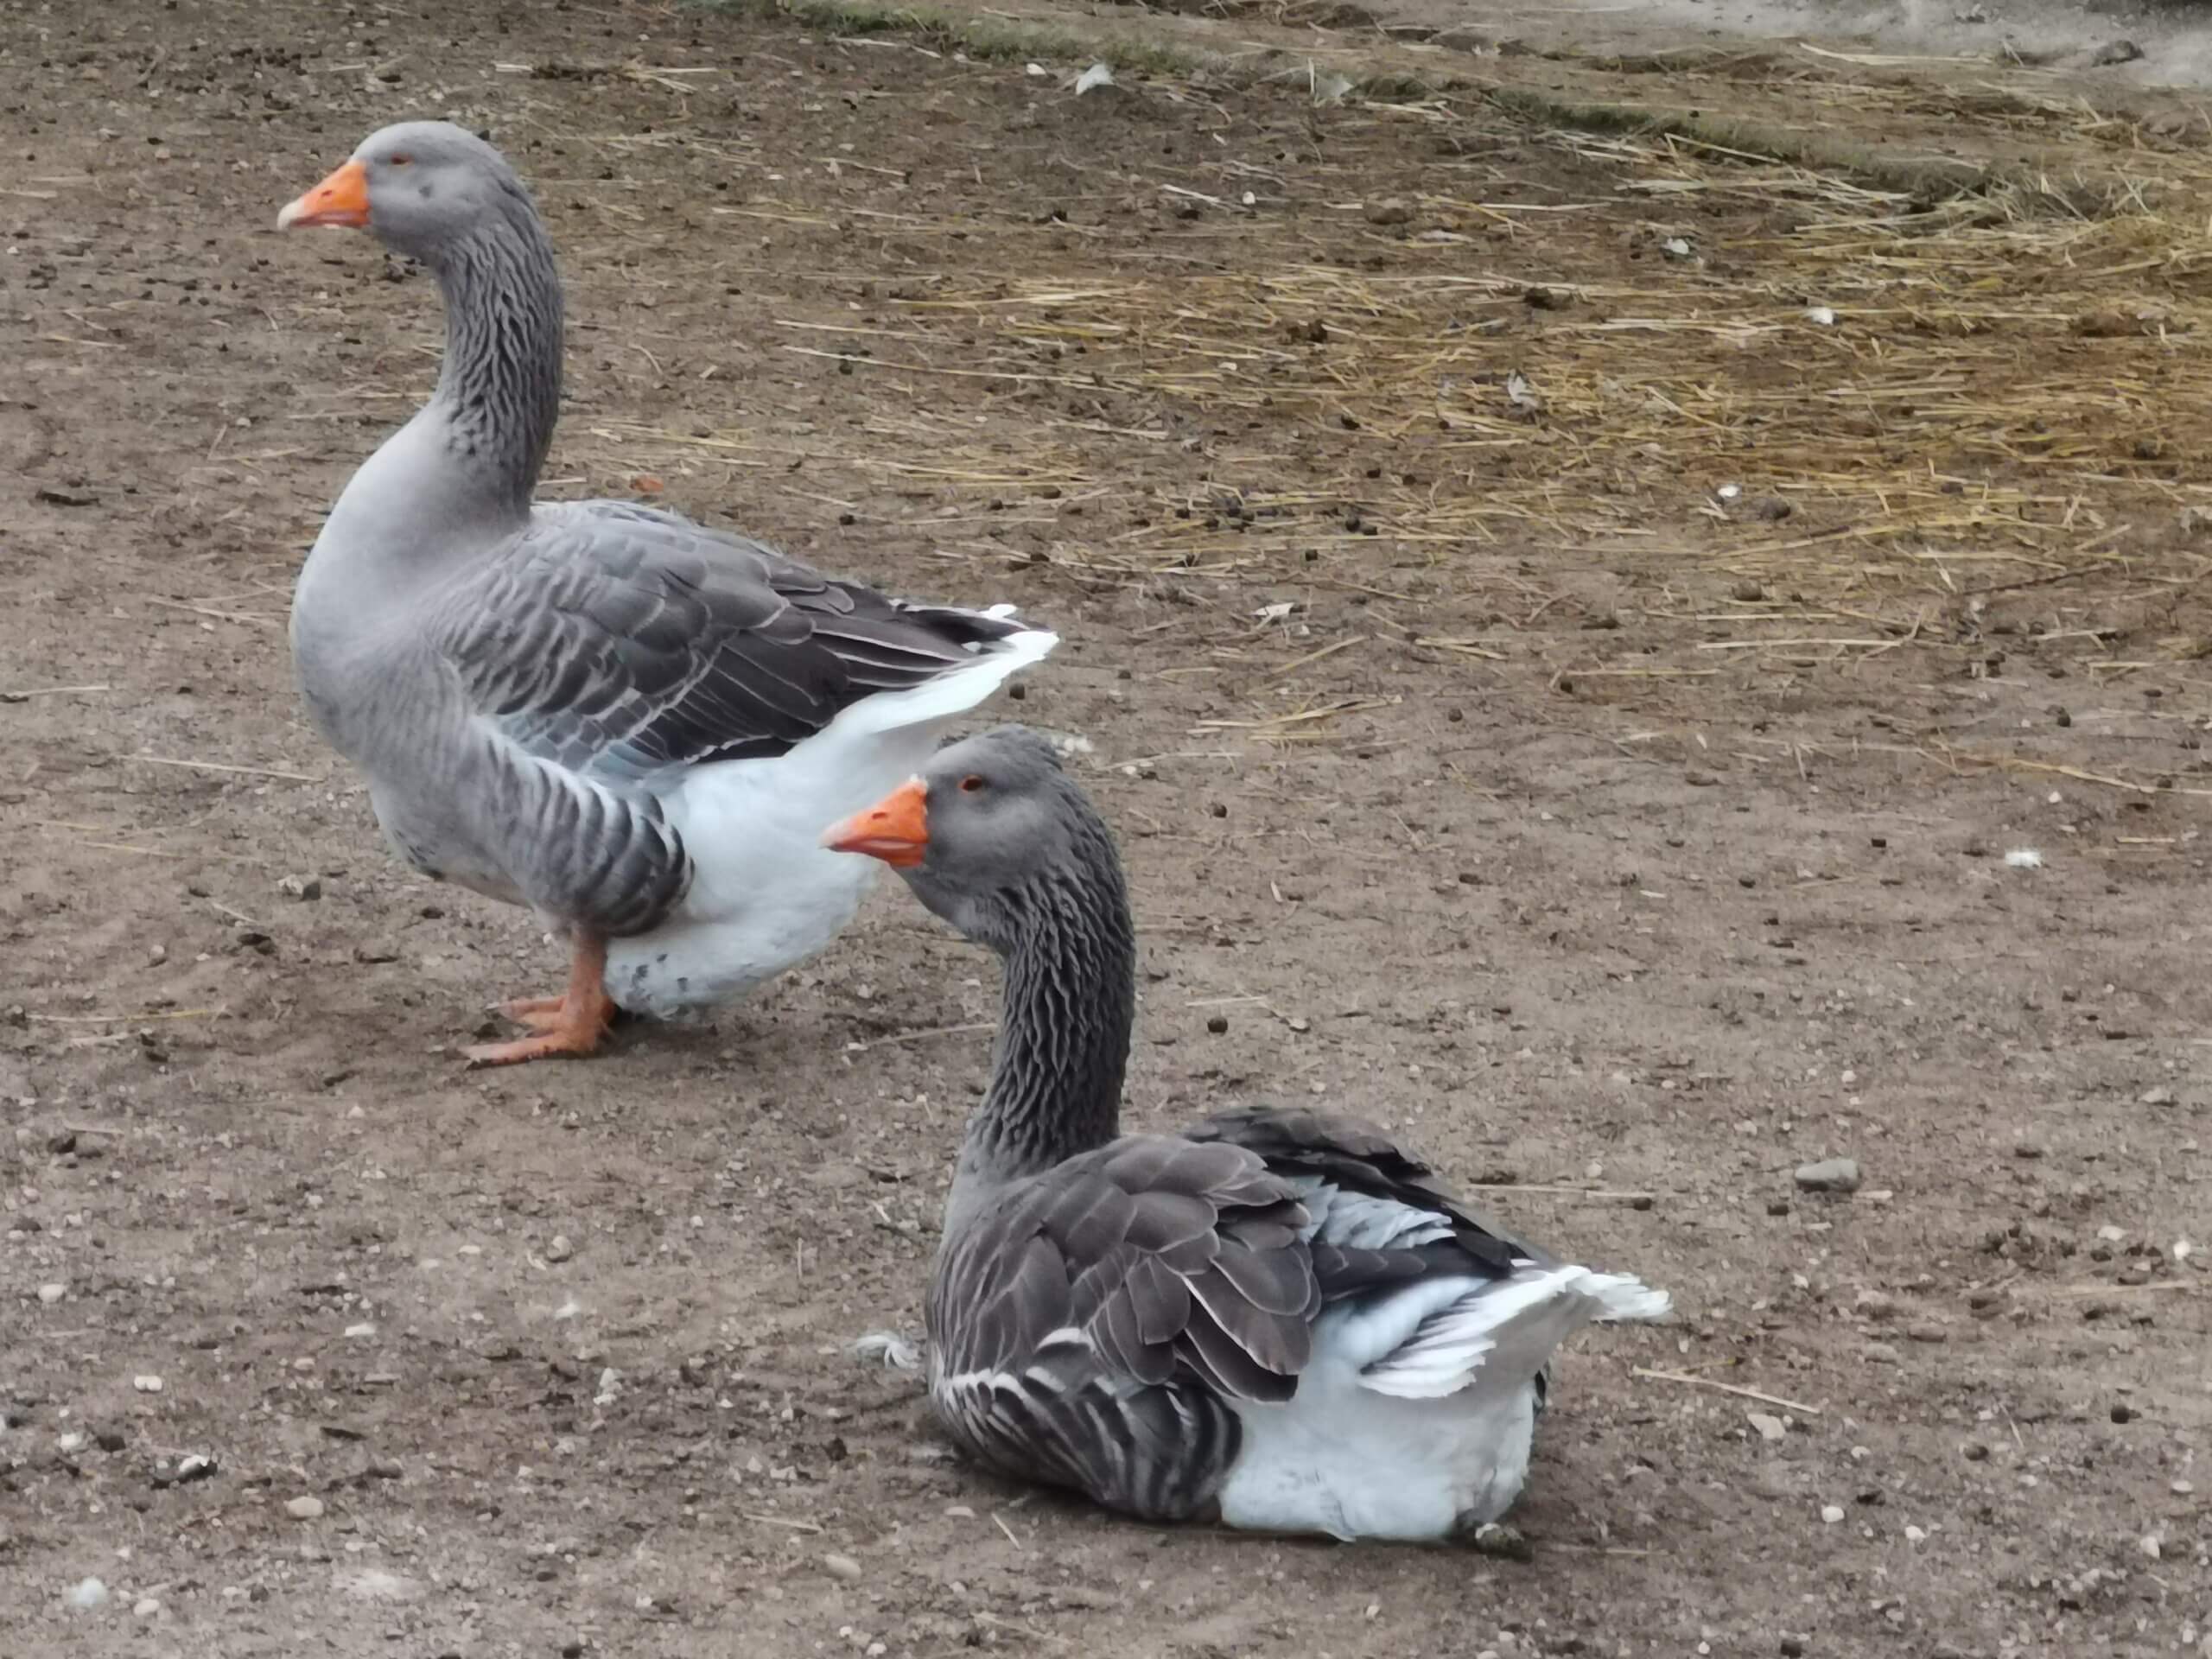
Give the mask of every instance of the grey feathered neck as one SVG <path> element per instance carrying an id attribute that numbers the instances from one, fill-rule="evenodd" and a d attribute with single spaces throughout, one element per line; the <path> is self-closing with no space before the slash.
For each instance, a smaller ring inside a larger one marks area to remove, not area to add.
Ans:
<path id="1" fill-rule="evenodd" d="M 447 314 L 446 346 L 432 406 L 445 416 L 452 454 L 480 467 L 488 484 L 520 517 L 527 514 L 557 423 L 563 367 L 563 291 L 552 247 L 536 211 L 519 190 L 431 261 Z"/>
<path id="2" fill-rule="evenodd" d="M 1115 1139 L 1134 1017 L 1135 931 L 1120 863 L 1104 825 L 1091 817 L 1072 838 L 1072 854 L 1001 897 L 1007 945 L 1001 1020 L 989 1088 L 969 1127 L 960 1176 L 993 1185 L 1034 1174 Z"/>

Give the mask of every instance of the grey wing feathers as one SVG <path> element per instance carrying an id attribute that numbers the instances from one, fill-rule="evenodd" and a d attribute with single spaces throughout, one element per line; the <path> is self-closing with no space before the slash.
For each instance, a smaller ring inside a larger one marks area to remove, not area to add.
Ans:
<path id="1" fill-rule="evenodd" d="M 1229 1145 L 1199 1146 L 1159 1136 L 1121 1141 L 1022 1185 L 1004 1206 L 963 1233 L 940 1281 L 964 1307 L 950 1365 L 957 1371 L 1003 1368 L 1038 1348 L 1053 1331 L 1076 1329 L 1121 1371 L 1152 1381 L 1187 1370 L 1206 1386 L 1236 1399 L 1288 1399 L 1308 1353 L 1308 1324 L 1320 1300 L 1304 1249 L 1295 1247 L 1304 1212 L 1294 1194 L 1253 1154 Z"/>
<path id="2" fill-rule="evenodd" d="M 1325 1235 L 1314 1237 L 1310 1246 L 1317 1282 L 1328 1302 L 1383 1293 L 1433 1272 L 1483 1272 L 1503 1278 L 1521 1262 L 1544 1268 L 1557 1264 L 1550 1254 L 1510 1236 L 1452 1194 L 1426 1162 L 1398 1144 L 1380 1127 L 1357 1118 L 1297 1109 L 1255 1107 L 1223 1112 L 1184 1132 L 1192 1141 L 1238 1145 L 1258 1154 L 1276 1173 L 1306 1175 L 1346 1192 L 1440 1217 L 1448 1224 L 1449 1236 L 1409 1248 L 1375 1249 L 1331 1242 Z M 1551 1368 L 1548 1360 L 1532 1378 L 1535 1411 L 1541 1415 L 1548 1402 Z"/>
<path id="3" fill-rule="evenodd" d="M 948 607 L 916 607 L 817 573 L 756 543 L 698 526 L 672 514 L 611 501 L 542 510 L 511 553 L 489 568 L 461 598 L 439 642 L 476 709 L 520 748 L 571 771 L 622 781 L 675 766 L 778 755 L 826 727 L 841 710 L 865 696 L 925 684 L 1020 629 L 1011 620 Z"/>
<path id="4" fill-rule="evenodd" d="M 1409 1249 L 1374 1250 L 1332 1247 L 1325 1233 L 1313 1241 L 1317 1273 L 1330 1300 L 1441 1268 L 1505 1274 L 1518 1262 L 1553 1265 L 1549 1255 L 1510 1236 L 1451 1193 L 1425 1161 L 1402 1147 L 1380 1128 L 1360 1119 L 1302 1109 L 1259 1107 L 1222 1112 L 1183 1132 L 1191 1141 L 1236 1146 L 1256 1154 L 1276 1175 L 1313 1177 L 1342 1191 L 1440 1217 L 1448 1226 L 1450 1237 Z"/>
<path id="5" fill-rule="evenodd" d="M 1009 1471 L 1065 1484 L 1112 1506 L 1158 1519 L 1187 1518 L 1209 1498 L 1242 1443 L 1232 1401 L 1287 1401 L 1310 1355 L 1311 1322 L 1321 1300 L 1306 1252 L 1297 1243 L 1305 1214 L 1294 1192 L 1255 1155 L 1236 1147 L 1138 1136 L 1115 1143 L 1024 1184 L 955 1241 L 931 1285 L 931 1313 L 938 1397 L 974 1450 Z"/>

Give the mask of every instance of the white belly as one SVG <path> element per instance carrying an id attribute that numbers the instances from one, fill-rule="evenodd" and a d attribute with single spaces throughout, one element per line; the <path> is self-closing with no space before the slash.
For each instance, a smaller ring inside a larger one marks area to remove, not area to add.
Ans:
<path id="1" fill-rule="evenodd" d="M 1058 643 L 1049 632 L 1027 631 L 1009 638 L 1003 649 L 920 687 L 865 698 L 842 710 L 824 730 L 772 760 L 727 761 L 689 771 L 663 798 L 664 808 L 694 861 L 695 879 L 676 915 L 651 933 L 611 942 L 604 983 L 610 996 L 626 1010 L 662 1017 L 728 1003 L 822 950 L 848 925 L 883 867 L 874 859 L 824 849 L 819 838 L 832 823 L 876 802 L 919 770 L 946 729 L 1020 666 L 1039 660 Z"/>
<path id="2" fill-rule="evenodd" d="M 668 814 L 691 855 L 696 874 L 683 904 L 669 921 L 650 933 L 610 942 L 605 985 L 624 1009 L 662 1018 L 732 1002 L 826 947 L 849 922 L 883 866 L 873 859 L 830 851 L 819 844 L 822 833 L 837 819 L 872 804 L 912 774 L 933 745 L 926 734 L 918 742 L 878 743 L 862 756 L 848 750 L 834 779 L 791 765 L 799 752 L 772 760 L 732 761 L 699 769 L 667 803 Z"/>
<path id="3" fill-rule="evenodd" d="M 1510 1507 L 1525 1481 L 1533 1438 L 1534 1389 L 1525 1383 L 1497 1394 L 1472 1388 L 1442 1398 L 1405 1399 L 1380 1395 L 1364 1387 L 1349 1364 L 1324 1363 L 1306 1371 L 1293 1400 L 1282 1405 L 1239 1404 L 1245 1440 L 1219 1494 L 1223 1522 L 1230 1526 L 1262 1530 L 1411 1541 L 1443 1541 L 1458 1529 L 1497 1519 Z"/>

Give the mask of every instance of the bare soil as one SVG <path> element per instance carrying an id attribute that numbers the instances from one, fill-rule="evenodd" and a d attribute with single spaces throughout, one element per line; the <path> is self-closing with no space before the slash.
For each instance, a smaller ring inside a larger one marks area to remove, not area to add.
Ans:
<path id="1" fill-rule="evenodd" d="M 1617 479 L 1621 536 L 1599 543 L 1512 517 L 1449 536 L 1417 512 L 1539 489 L 1565 451 L 1472 447 L 1421 397 L 1358 383 L 1363 338 L 1392 315 L 1367 298 L 1296 340 L 1255 310 L 1249 334 L 1198 336 L 1178 301 L 1273 266 L 1370 283 L 1478 259 L 1536 283 L 1652 283 L 1643 163 L 1467 111 L 1490 201 L 1606 203 L 1604 219 L 1525 211 L 1476 253 L 1361 210 L 1434 175 L 1439 114 L 1316 103 L 1304 82 L 1140 81 L 1076 99 L 1071 63 L 967 62 L 936 42 L 626 4 L 32 6 L 1 7 L 0 771 L 0 1655 L 512 1656 L 1054 1653 L 1141 1656 L 2212 1655 L 2208 1135 L 2207 619 L 2172 508 L 2212 479 L 2200 453 L 2077 469 L 2165 559 L 2042 567 L 1999 531 L 1910 565 L 1926 621 L 1827 612 L 1772 575 L 1806 521 L 1750 528 L 1715 485 L 1740 458 L 1717 427 L 1708 478 L 1591 430 L 1572 459 Z M 1129 1117 L 1160 1126 L 1236 1099 L 1304 1096 L 1389 1122 L 1529 1234 L 1673 1290 L 1678 1322 L 1575 1343 L 1520 1514 L 1535 1561 L 1154 1531 L 980 1478 L 930 1440 L 912 1379 L 855 1360 L 851 1343 L 918 1312 L 950 1146 L 982 1077 L 995 976 L 891 885 L 818 963 L 709 1027 L 632 1030 L 601 1060 L 470 1075 L 455 1058 L 494 998 L 549 987 L 560 963 L 524 917 L 406 877 L 293 697 L 283 626 L 292 574 L 347 473 L 427 391 L 439 334 L 430 285 L 359 238 L 273 236 L 273 213 L 386 119 L 429 111 L 486 125 L 538 188 L 571 279 L 571 400 L 547 492 L 646 494 L 903 591 L 1022 606 L 1068 639 L 1008 714 L 1091 740 L 1085 775 L 1123 836 L 1142 928 L 1143 996 Z M 2199 354 L 2202 281 L 2186 260 L 2158 267 L 2178 321 L 2098 349 Z M 2036 452 L 1946 455 L 1973 500 L 2041 478 Z M 1090 320 L 1084 296 L 1142 282 L 1160 297 L 1141 339 Z M 1764 209 L 1719 194 L 1699 222 L 1708 246 L 1755 232 Z M 1799 1163 L 1856 1158 L 1854 1195 L 1799 1192 Z M 1745 353 L 1745 385 L 1795 397 L 1788 367 Z M 1262 236 L 1244 191 L 1305 206 Z M 1723 556 L 1755 535 L 1774 550 L 1750 583 Z M 92 1575 L 112 1599 L 73 1612 L 64 1592 Z"/>

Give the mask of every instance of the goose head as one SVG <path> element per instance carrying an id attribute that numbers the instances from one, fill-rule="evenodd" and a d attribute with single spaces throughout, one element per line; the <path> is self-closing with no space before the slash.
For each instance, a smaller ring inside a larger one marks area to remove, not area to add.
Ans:
<path id="1" fill-rule="evenodd" d="M 822 837 L 826 848 L 877 858 L 897 870 L 922 904 L 972 940 L 1007 956 L 1029 938 L 1046 912 L 1063 909 L 1076 894 L 1103 884 L 1119 893 L 1119 868 L 1110 834 L 1095 808 L 1065 772 L 1047 739 L 1027 728 L 1006 725 L 940 748 L 923 771 L 878 802 L 832 826 Z"/>
<path id="2" fill-rule="evenodd" d="M 276 223 L 279 230 L 315 227 L 365 228 L 394 251 L 434 266 L 443 251 L 473 234 L 487 221 L 521 209 L 531 212 L 525 188 L 501 154 L 488 143 L 450 122 L 416 121 L 386 126 L 363 141 L 350 158 L 317 185 L 281 209 Z"/>

